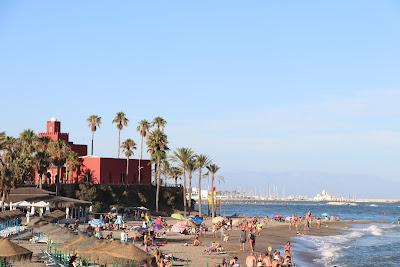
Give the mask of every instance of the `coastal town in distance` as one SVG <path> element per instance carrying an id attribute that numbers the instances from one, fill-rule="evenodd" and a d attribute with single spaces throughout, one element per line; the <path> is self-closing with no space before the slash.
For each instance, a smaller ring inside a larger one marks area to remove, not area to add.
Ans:
<path id="1" fill-rule="evenodd" d="M 400 267 L 400 0 L 330 1 L 199 1 L 75 0 L 61 1 L 39 0 L 35 1 L 0 1 L 0 267 L 362 267 Z"/>

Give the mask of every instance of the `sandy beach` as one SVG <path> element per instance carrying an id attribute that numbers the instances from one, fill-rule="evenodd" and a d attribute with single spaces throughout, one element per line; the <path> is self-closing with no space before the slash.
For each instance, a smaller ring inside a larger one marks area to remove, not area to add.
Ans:
<path id="1" fill-rule="evenodd" d="M 239 246 L 239 240 L 240 230 L 235 227 L 229 231 L 230 238 L 228 242 L 223 242 L 220 237 L 219 233 L 217 233 L 217 238 L 214 238 L 212 233 L 208 232 L 200 237 L 201 245 L 196 247 L 192 245 L 194 239 L 194 235 L 183 235 L 178 233 L 168 232 L 166 234 L 167 244 L 159 247 L 160 251 L 164 254 L 173 254 L 178 260 L 174 262 L 174 266 L 185 266 L 187 262 L 191 266 L 213 266 L 216 264 L 221 264 L 224 258 L 228 259 L 237 256 L 243 264 L 245 259 L 250 252 L 249 246 L 246 242 L 246 251 L 240 251 Z M 271 221 L 264 227 L 259 236 L 256 237 L 256 242 L 255 251 L 257 254 L 264 253 L 269 245 L 274 249 L 282 250 L 283 246 L 286 242 L 297 236 L 295 229 L 289 230 L 288 223 Z M 35 228 L 36 232 L 45 232 L 54 243 L 60 248 L 66 243 L 78 237 L 70 233 L 66 230 L 57 225 L 51 224 L 47 224 Z M 324 222 L 320 230 L 312 226 L 307 235 L 328 236 L 339 234 L 345 231 L 353 224 L 366 223 L 359 221 L 336 221 L 332 222 Z M 22 237 L 19 244 L 33 251 L 33 256 L 31 266 L 45 266 L 38 257 L 42 250 L 46 250 L 47 244 L 32 244 Z M 204 251 L 208 248 L 213 241 L 219 242 L 223 246 L 224 250 L 223 254 L 214 255 L 210 255 Z M 120 231 L 114 231 L 113 236 L 116 242 L 118 242 Z M 167 218 L 167 223 L 172 224 L 177 221 Z M 208 218 L 206 225 L 211 228 L 211 222 Z M 139 248 L 144 249 L 141 243 L 135 242 Z M 310 254 L 307 261 L 312 261 L 313 259 Z M 293 247 L 293 251 L 296 251 L 296 247 Z M 17 266 L 24 266 L 23 262 L 22 265 L 14 265 Z"/>
<path id="2" fill-rule="evenodd" d="M 229 231 L 230 240 L 224 244 L 217 233 L 217 238 L 213 238 L 212 232 L 208 232 L 205 236 L 200 237 L 201 245 L 197 247 L 191 245 L 194 239 L 194 236 L 188 236 L 172 233 L 168 233 L 169 244 L 160 248 L 163 253 L 171 253 L 175 256 L 189 261 L 190 266 L 211 266 L 215 264 L 221 264 L 223 259 L 235 256 L 239 258 L 240 262 L 244 263 L 245 259 L 250 254 L 250 249 L 248 244 L 246 244 L 246 251 L 240 251 L 239 244 L 239 238 L 240 230 L 234 228 Z M 285 243 L 294 237 L 298 236 L 295 230 L 290 230 L 287 223 L 272 221 L 261 231 L 261 235 L 256 237 L 256 242 L 255 251 L 257 254 L 265 252 L 269 245 L 274 249 L 282 250 Z M 323 236 L 327 236 L 339 234 L 345 231 L 353 224 L 366 223 L 363 221 L 337 221 L 333 222 L 325 222 L 319 230 L 314 226 L 309 230 L 308 235 Z M 203 251 L 214 241 L 221 243 L 224 248 L 225 253 L 220 255 L 209 255 Z M 312 261 L 311 255 L 309 255 L 309 260 Z M 294 246 L 293 251 L 297 250 Z M 207 221 L 208 226 L 211 223 Z M 188 242 L 188 246 L 184 245 Z"/>

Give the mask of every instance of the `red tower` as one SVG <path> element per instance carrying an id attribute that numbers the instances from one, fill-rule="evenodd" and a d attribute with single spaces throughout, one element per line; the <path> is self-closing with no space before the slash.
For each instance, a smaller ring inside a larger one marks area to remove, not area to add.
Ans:
<path id="1" fill-rule="evenodd" d="M 69 141 L 69 134 L 67 133 L 62 133 L 61 130 L 61 122 L 56 120 L 57 119 L 53 118 L 48 121 L 47 122 L 47 128 L 45 133 L 39 133 L 38 136 L 41 137 L 48 137 L 52 140 L 55 141 L 62 140 L 66 142 L 71 148 L 72 150 L 78 154 L 78 156 L 86 156 L 87 154 L 87 145 L 75 144 L 74 143 Z"/>

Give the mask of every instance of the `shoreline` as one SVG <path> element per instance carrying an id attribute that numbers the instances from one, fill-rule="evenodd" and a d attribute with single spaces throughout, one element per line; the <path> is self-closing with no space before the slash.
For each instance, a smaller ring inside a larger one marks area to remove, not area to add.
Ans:
<path id="1" fill-rule="evenodd" d="M 232 257 L 237 256 L 243 265 L 247 256 L 251 253 L 247 242 L 243 253 L 239 248 L 239 240 L 240 230 L 235 227 L 229 231 L 230 238 L 228 242 L 222 242 L 220 235 L 217 232 L 217 238 L 213 238 L 213 234 L 209 231 L 205 235 L 200 237 L 201 245 L 196 247 L 192 245 L 194 239 L 194 235 L 182 235 L 178 233 L 167 232 L 166 237 L 168 243 L 158 248 L 164 254 L 172 254 L 179 259 L 173 266 L 185 266 L 187 260 L 190 266 L 213 266 L 216 264 L 221 264 L 224 258 L 228 259 Z M 268 246 L 272 246 L 273 250 L 277 249 L 282 252 L 283 247 L 286 242 L 290 240 L 293 245 L 293 252 L 298 258 L 294 257 L 294 262 L 298 261 L 312 264 L 318 256 L 312 253 L 298 253 L 295 238 L 303 235 L 297 235 L 295 229 L 289 230 L 288 223 L 271 221 L 261 231 L 260 236 L 256 236 L 255 254 L 264 254 Z M 310 230 L 305 236 L 332 236 L 346 233 L 352 225 L 378 223 L 374 221 L 361 220 L 357 221 L 351 220 L 345 220 L 343 221 L 328 221 L 322 223 L 321 229 L 316 229 L 315 224 L 312 224 Z M 47 225 L 49 226 L 39 226 L 34 230 L 46 232 L 60 246 L 64 243 L 77 237 L 68 233 L 60 227 L 56 227 Z M 45 249 L 47 245 L 43 244 L 32 244 L 27 241 L 22 241 L 21 245 L 29 249 L 34 251 L 34 256 L 30 265 L 35 266 L 46 266 L 38 261 L 37 256 L 41 249 Z M 216 255 L 209 255 L 203 251 L 214 241 L 219 242 L 224 248 L 224 253 Z M 168 224 L 172 224 L 178 221 L 166 217 Z M 207 227 L 211 227 L 211 221 L 209 217 L 206 222 Z M 138 248 L 144 249 L 141 244 L 136 243 Z M 114 238 L 119 235 L 116 230 Z M 115 242 L 120 242 L 116 239 Z M 300 231 L 302 234 L 302 227 Z"/>
<path id="2" fill-rule="evenodd" d="M 179 258 L 188 259 L 190 266 L 213 266 L 213 264 L 221 264 L 223 259 L 235 256 L 237 256 L 242 264 L 244 263 L 246 258 L 250 253 L 249 245 L 246 242 L 246 247 L 244 252 L 239 250 L 239 238 L 240 230 L 235 228 L 229 231 L 230 239 L 227 243 L 223 243 L 218 233 L 217 238 L 213 238 L 212 233 L 208 232 L 205 237 L 203 235 L 199 240 L 203 243 L 198 247 L 191 246 L 194 236 L 174 236 L 181 240 L 177 243 L 169 244 L 159 249 L 164 253 L 171 253 L 175 255 Z M 295 230 L 290 230 L 287 223 L 271 221 L 261 232 L 260 236 L 256 237 L 255 253 L 264 255 L 268 246 L 272 246 L 273 250 L 276 249 L 282 251 L 284 245 L 287 241 L 291 241 L 298 237 L 303 235 L 297 235 Z M 372 221 L 350 221 L 343 221 L 323 222 L 321 229 L 316 229 L 314 224 L 306 235 L 308 236 L 332 236 L 342 234 L 349 230 L 352 225 L 375 223 Z M 224 248 L 226 254 L 218 255 L 208 255 L 203 252 L 213 241 L 219 242 Z M 313 262 L 317 255 L 309 254 L 303 254 L 301 258 L 307 262 Z M 211 225 L 209 220 L 207 220 L 207 226 Z M 293 247 L 293 251 L 296 252 L 296 247 Z M 183 245 L 188 242 L 188 246 Z M 169 232 L 169 240 L 171 234 Z M 293 261 L 296 262 L 296 257 Z"/>

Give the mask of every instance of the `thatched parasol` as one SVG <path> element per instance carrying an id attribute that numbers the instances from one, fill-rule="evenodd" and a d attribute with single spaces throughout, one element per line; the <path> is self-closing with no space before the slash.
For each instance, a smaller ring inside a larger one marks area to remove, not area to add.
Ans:
<path id="1" fill-rule="evenodd" d="M 1 239 L 0 242 L 0 259 L 11 260 L 25 260 L 29 259 L 30 260 L 32 256 L 32 251 L 31 251 L 12 242 L 8 239 Z"/>
<path id="2" fill-rule="evenodd" d="M 86 252 L 95 253 L 106 254 L 114 258 L 123 260 L 132 261 L 139 263 L 146 262 L 151 263 L 154 257 L 150 256 L 144 251 L 132 244 L 123 244 L 119 242 L 112 242 L 105 246 L 98 247 Z"/>

